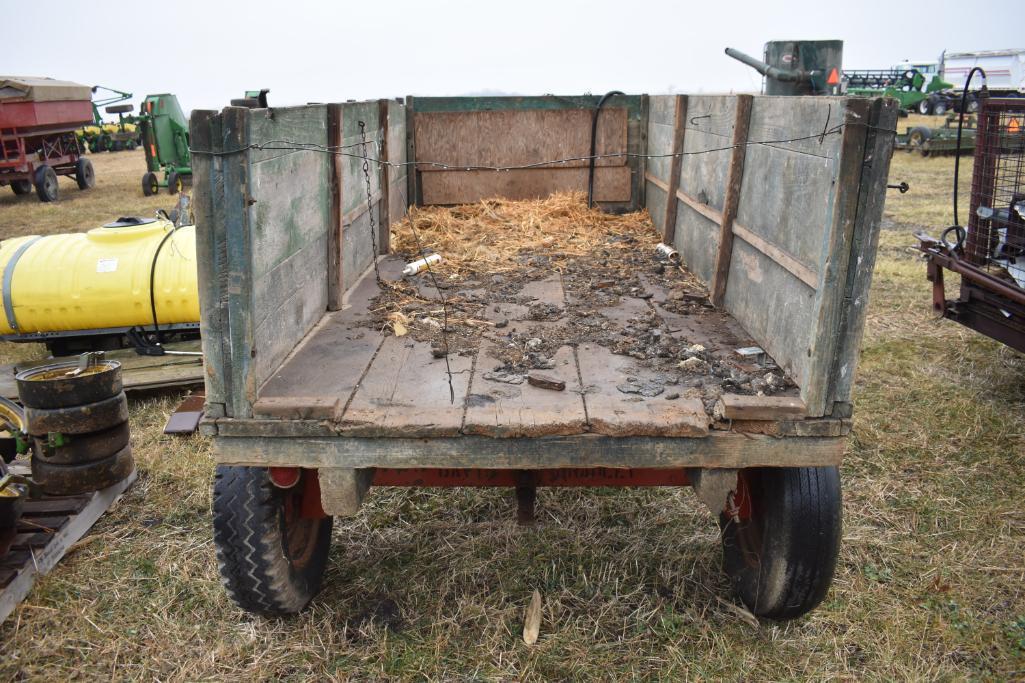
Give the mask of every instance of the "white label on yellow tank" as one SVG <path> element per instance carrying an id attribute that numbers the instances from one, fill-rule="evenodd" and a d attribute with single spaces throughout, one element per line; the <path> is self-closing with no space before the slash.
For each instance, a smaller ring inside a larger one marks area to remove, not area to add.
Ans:
<path id="1" fill-rule="evenodd" d="M 118 258 L 102 258 L 97 261 L 96 272 L 99 273 L 107 273 L 116 272 L 118 265 Z"/>

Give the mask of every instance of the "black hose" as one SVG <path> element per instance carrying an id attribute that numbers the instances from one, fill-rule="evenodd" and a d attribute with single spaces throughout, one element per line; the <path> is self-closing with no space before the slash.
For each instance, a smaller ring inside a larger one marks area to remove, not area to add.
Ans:
<path id="1" fill-rule="evenodd" d="M 593 192 L 595 167 L 596 143 L 596 139 L 598 119 L 599 114 L 605 102 L 612 97 L 617 95 L 626 96 L 622 91 L 611 91 L 602 96 L 595 109 L 592 116 L 592 122 L 590 142 L 587 204 L 588 208 L 593 207 Z"/>
<path id="2" fill-rule="evenodd" d="M 986 94 L 986 76 L 985 71 L 981 68 L 976 66 L 971 69 L 968 74 L 963 89 L 961 97 L 956 146 L 954 175 L 953 184 L 953 214 L 954 226 L 960 226 L 958 215 L 959 167 L 962 139 L 962 129 L 965 113 L 968 90 L 972 77 L 976 72 L 980 73 L 983 79 L 983 86 L 980 93 L 983 98 Z"/>
<path id="3" fill-rule="evenodd" d="M 171 231 L 167 232 L 160 242 L 155 252 L 151 263 L 150 276 L 150 299 L 152 319 L 157 342 L 158 346 L 163 343 L 159 326 L 155 300 L 155 272 L 159 255 L 164 245 L 168 240 L 176 232 L 176 228 L 172 225 Z"/>

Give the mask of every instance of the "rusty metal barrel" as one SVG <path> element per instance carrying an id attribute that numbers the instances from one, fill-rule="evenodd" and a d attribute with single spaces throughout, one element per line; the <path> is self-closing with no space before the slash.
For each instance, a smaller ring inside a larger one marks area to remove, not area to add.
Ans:
<path id="1" fill-rule="evenodd" d="M 52 495 L 76 495 L 106 488 L 126 478 L 134 469 L 130 443 L 127 402 L 123 389 L 120 364 L 115 361 L 85 359 L 47 365 L 22 371 L 16 375 L 19 397 L 25 408 L 25 426 L 32 443 L 32 477 L 45 493 Z"/>

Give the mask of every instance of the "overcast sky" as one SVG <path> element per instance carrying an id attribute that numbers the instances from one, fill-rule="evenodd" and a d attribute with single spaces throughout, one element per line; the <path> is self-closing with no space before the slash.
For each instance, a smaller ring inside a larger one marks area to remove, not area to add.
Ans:
<path id="1" fill-rule="evenodd" d="M 4 31 L 0 74 L 35 75 L 109 86 L 136 94 L 135 105 L 148 93 L 175 92 L 184 108 L 221 108 L 248 89 L 271 88 L 271 105 L 417 95 L 450 95 L 486 91 L 538 94 L 602 93 L 614 89 L 637 93 L 758 91 L 761 79 L 754 71 L 723 55 L 727 45 L 760 57 L 764 42 L 775 39 L 843 39 L 845 68 L 884 68 L 904 59 L 934 59 L 945 49 L 956 51 L 1024 47 L 1022 0 L 895 2 L 878 1 L 778 3 L 712 0 L 697 2 L 587 1 L 428 1 L 308 2 L 304 0 L 223 2 L 217 0 L 126 3 L 43 2 L 0 0 L 1 13 L 14 30 Z"/>

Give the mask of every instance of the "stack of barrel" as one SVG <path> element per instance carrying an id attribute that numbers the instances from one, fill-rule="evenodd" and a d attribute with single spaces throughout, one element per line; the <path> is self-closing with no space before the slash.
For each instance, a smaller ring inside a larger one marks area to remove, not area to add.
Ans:
<path id="1" fill-rule="evenodd" d="M 127 402 L 123 389 L 120 363 L 102 360 L 88 365 L 76 362 L 54 364 L 19 372 L 16 377 L 20 399 L 25 409 L 26 430 L 32 441 L 31 477 L 46 494 L 59 496 L 82 494 L 106 488 L 127 478 L 135 468 L 131 452 Z"/>

